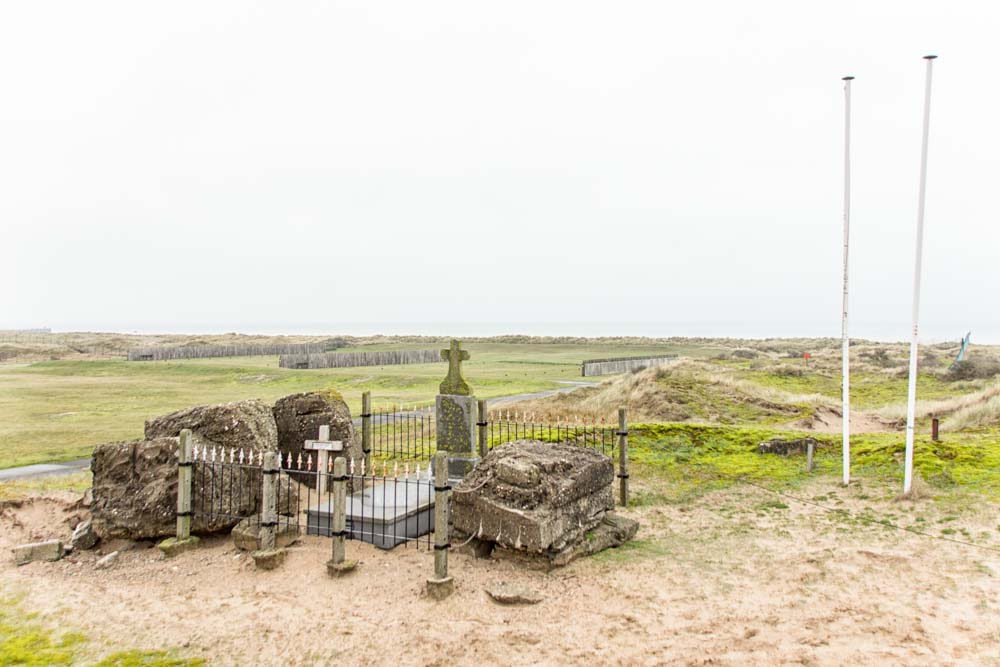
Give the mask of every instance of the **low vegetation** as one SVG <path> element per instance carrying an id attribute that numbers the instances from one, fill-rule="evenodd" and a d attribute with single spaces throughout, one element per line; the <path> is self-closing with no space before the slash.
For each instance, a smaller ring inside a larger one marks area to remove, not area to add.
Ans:
<path id="1" fill-rule="evenodd" d="M 92 664 L 96 667 L 193 667 L 206 664 L 203 660 L 183 658 L 171 652 L 134 650 L 118 651 L 105 655 L 86 636 L 60 625 L 58 629 L 34 612 L 25 611 L 19 598 L 8 596 L 0 599 L 0 665 L 16 665 L 46 667 L 60 665 Z"/>

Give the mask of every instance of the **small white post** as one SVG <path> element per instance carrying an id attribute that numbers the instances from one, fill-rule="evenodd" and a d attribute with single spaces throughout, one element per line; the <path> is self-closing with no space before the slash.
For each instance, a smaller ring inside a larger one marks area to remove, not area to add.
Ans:
<path id="1" fill-rule="evenodd" d="M 912 334 L 910 346 L 905 456 L 903 494 L 909 494 L 912 484 L 912 478 L 917 369 L 919 326 L 919 306 L 921 282 L 926 181 L 929 133 L 932 69 L 934 55 L 925 56 L 926 64 L 925 98 L 918 203 L 917 220 L 916 252 L 914 276 L 912 314 Z"/>

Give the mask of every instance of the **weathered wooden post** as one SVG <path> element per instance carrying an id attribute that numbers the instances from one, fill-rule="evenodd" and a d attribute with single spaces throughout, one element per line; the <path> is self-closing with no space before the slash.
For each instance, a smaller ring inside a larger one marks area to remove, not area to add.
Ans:
<path id="1" fill-rule="evenodd" d="M 333 494 L 333 501 L 331 523 L 332 549 L 331 559 L 327 563 L 327 571 L 330 576 L 340 577 L 354 570 L 357 561 L 346 561 L 346 538 L 347 534 L 346 525 L 347 485 L 348 476 L 346 459 L 341 456 L 334 459 Z"/>
<path id="2" fill-rule="evenodd" d="M 437 600 L 443 600 L 453 592 L 453 578 L 448 575 L 448 551 L 450 547 L 449 538 L 450 504 L 451 488 L 449 484 L 448 453 L 443 451 L 435 453 L 433 461 L 434 475 L 435 505 L 434 516 L 435 520 L 434 537 L 434 577 L 427 580 L 427 590 L 429 595 Z"/>
<path id="3" fill-rule="evenodd" d="M 810 473 L 813 471 L 814 463 L 814 451 L 815 443 L 810 439 L 807 443 L 807 472 Z"/>
<path id="4" fill-rule="evenodd" d="M 487 402 L 484 398 L 478 401 L 478 419 L 476 423 L 478 428 L 478 447 L 480 459 L 485 458 L 488 452 L 487 427 L 488 429 L 487 410 Z"/>
<path id="5" fill-rule="evenodd" d="M 619 427 L 618 434 L 619 456 L 619 469 L 618 476 L 620 484 L 619 493 L 619 497 L 620 504 L 624 507 L 628 505 L 629 485 L 628 481 L 629 477 L 628 470 L 628 436 L 627 409 L 623 407 L 619 409 Z"/>
<path id="6" fill-rule="evenodd" d="M 371 465 L 370 454 L 372 447 L 372 424 L 371 395 L 370 391 L 365 391 L 362 395 L 362 449 L 364 460 L 364 470 L 371 470 Z"/>
<path id="7" fill-rule="evenodd" d="M 176 536 L 162 541 L 157 545 L 167 557 L 175 555 L 198 545 L 199 538 L 190 534 L 192 521 L 192 495 L 194 458 L 193 453 L 193 436 L 191 430 L 183 429 L 179 435 L 178 462 L 178 478 L 176 528 Z"/>
<path id="8" fill-rule="evenodd" d="M 932 415 L 932 441 L 937 442 L 939 441 L 939 417 Z"/>

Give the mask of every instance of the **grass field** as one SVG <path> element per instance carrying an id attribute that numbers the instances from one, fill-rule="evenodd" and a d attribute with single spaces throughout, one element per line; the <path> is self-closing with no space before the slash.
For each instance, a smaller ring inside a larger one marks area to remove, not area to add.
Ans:
<path id="1" fill-rule="evenodd" d="M 294 370 L 277 368 L 277 357 L 246 357 L 162 362 L 128 362 L 120 360 L 62 360 L 0 366 L 0 468 L 88 456 L 94 444 L 142 437 L 144 420 L 189 406 L 254 398 L 272 401 L 287 394 L 334 387 L 345 397 L 354 415 L 359 413 L 361 392 L 370 390 L 376 407 L 385 404 L 427 405 L 433 401 L 447 368 L 444 363 L 338 369 Z M 471 360 L 465 364 L 465 374 L 481 399 L 557 388 L 559 380 L 580 380 L 580 361 L 593 357 L 667 353 L 698 354 L 700 350 L 692 345 L 615 345 L 470 343 Z M 427 343 L 369 344 L 367 350 L 394 347 L 428 347 Z"/>
<path id="2" fill-rule="evenodd" d="M 684 358 L 669 366 L 606 378 L 600 385 L 514 405 L 541 415 L 611 416 L 620 404 L 629 406 L 630 504 L 618 511 L 641 522 L 638 539 L 557 573 L 541 574 L 457 555 L 452 564 L 460 585 L 442 616 L 448 632 L 433 636 L 440 623 L 413 624 L 427 610 L 422 584 L 434 556 L 415 549 L 378 554 L 353 541 L 349 547 L 370 574 L 335 580 L 321 574 L 330 546 L 318 537 L 291 550 L 281 580 L 291 593 L 276 594 L 274 573 L 259 572 L 223 538 L 209 539 L 199 553 L 166 562 L 141 549 L 123 552 L 118 570 L 92 571 L 94 555 L 22 568 L 0 563 L 0 664 L 194 665 L 238 661 L 275 662 L 316 649 L 315 632 L 286 620 L 328 613 L 323 601 L 353 595 L 363 601 L 319 650 L 358 656 L 371 649 L 369 628 L 388 622 L 403 634 L 393 647 L 430 641 L 449 648 L 452 663 L 469 654 L 468 614 L 502 634 L 475 638 L 477 657 L 501 664 L 521 636 L 520 656 L 531 647 L 551 647 L 550 662 L 572 654 L 582 662 L 644 662 L 653 647 L 667 664 L 698 655 L 710 662 L 774 662 L 774 656 L 796 656 L 796 663 L 869 664 L 881 646 L 883 662 L 939 664 L 942 654 L 963 665 L 998 655 L 997 592 L 1000 545 L 1000 384 L 997 377 L 951 378 L 947 350 L 922 368 L 913 494 L 901 497 L 904 437 L 897 422 L 905 395 L 904 355 L 898 346 L 867 345 L 858 350 L 851 485 L 842 486 L 839 426 L 816 421 L 839 407 L 838 352 L 830 341 L 686 341 L 673 344 L 470 342 L 466 376 L 481 398 L 531 392 L 579 379 L 579 362 L 585 358 L 674 353 Z M 371 390 L 377 404 L 429 404 L 445 371 L 444 364 L 299 371 L 279 369 L 273 357 L 133 363 L 94 359 L 64 359 L 0 366 L 0 466 L 85 456 L 96 442 L 139 437 L 145 418 L 192 405 L 255 397 L 270 401 L 293 392 L 336 387 L 357 415 L 361 391 Z M 86 470 L 74 475 L 0 482 L 0 542 L 17 544 L 45 531 L 69 531 L 68 523 L 51 518 L 73 512 L 92 475 Z M 544 591 L 545 603 L 510 614 L 481 592 L 498 578 Z M 760 455 L 756 445 L 769 438 L 808 436 L 818 441 L 813 472 L 805 470 L 805 456 Z M 928 438 L 928 414 L 940 415 L 946 428 L 939 443 Z M 428 347 L 428 341 L 379 341 L 365 347 Z M 191 593 L 174 594 L 179 567 Z M 908 581 L 913 595 L 899 598 L 899 580 Z M 607 644 L 595 626 L 615 630 Z M 802 347 L 813 351 L 809 365 L 801 356 Z M 567 619 L 556 629 L 549 619 Z"/>
<path id="3" fill-rule="evenodd" d="M 472 357 L 464 370 L 478 397 L 486 399 L 561 387 L 560 382 L 580 380 L 580 362 L 589 358 L 667 354 L 679 355 L 683 360 L 670 371 L 613 377 L 600 386 L 528 405 L 534 411 L 610 417 L 619 405 L 628 405 L 634 421 L 704 423 L 716 425 L 795 428 L 791 421 L 810 416 L 818 406 L 834 407 L 839 404 L 839 347 L 834 340 L 779 340 L 757 341 L 709 340 L 535 340 L 522 343 L 518 338 L 466 343 Z M 338 369 L 294 370 L 277 368 L 277 357 L 249 357 L 161 362 L 130 362 L 77 355 L 67 358 L 0 365 L 0 468 L 88 456 L 94 444 L 142 437 L 144 420 L 193 405 L 257 398 L 270 402 L 289 393 L 334 388 L 344 396 L 354 414 L 359 414 L 361 392 L 371 391 L 375 405 L 430 405 L 446 370 L 444 363 Z M 945 371 L 954 350 L 942 345 L 926 352 L 918 387 L 925 421 L 929 409 L 945 415 L 958 409 L 978 411 L 973 421 L 980 438 L 998 421 L 995 378 L 951 381 Z M 852 396 L 854 407 L 897 417 L 906 395 L 905 350 L 902 346 L 866 343 L 857 346 Z M 353 346 L 365 350 L 438 347 L 441 340 L 418 338 L 375 338 Z M 85 343 L 100 345 L 100 334 L 88 334 Z M 811 351 L 812 358 L 807 364 L 801 350 Z M 165 344 L 177 344 L 181 339 L 172 336 Z M 197 337 L 192 343 L 217 342 Z"/>

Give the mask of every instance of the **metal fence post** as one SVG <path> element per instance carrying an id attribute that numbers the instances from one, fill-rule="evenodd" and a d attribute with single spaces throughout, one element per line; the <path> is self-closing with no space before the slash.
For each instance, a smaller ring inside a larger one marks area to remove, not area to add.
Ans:
<path id="1" fill-rule="evenodd" d="M 626 507 L 628 504 L 629 488 L 628 459 L 628 434 L 627 411 L 625 407 L 619 408 L 619 429 L 618 433 L 619 443 L 619 467 L 618 476 L 620 484 L 619 493 L 621 506 Z"/>
<path id="2" fill-rule="evenodd" d="M 334 459 L 334 475 L 332 480 L 333 490 L 331 523 L 332 551 L 331 559 L 327 563 L 327 571 L 330 576 L 339 577 L 352 571 L 356 567 L 356 562 L 346 560 L 346 538 L 347 534 L 346 525 L 347 485 L 348 476 L 346 459 L 341 456 Z"/>
<path id="3" fill-rule="evenodd" d="M 487 412 L 487 401 L 481 398 L 478 402 L 478 412 L 479 418 L 477 422 L 478 432 L 478 441 L 479 455 L 480 459 L 485 458 L 488 453 L 487 428 L 488 427 Z"/>
<path id="4" fill-rule="evenodd" d="M 441 600 L 449 596 L 453 591 L 454 584 L 453 578 L 448 575 L 448 551 L 450 547 L 449 536 L 450 504 L 451 488 L 449 484 L 448 469 L 448 456 L 446 452 L 437 452 L 433 458 L 434 474 L 435 504 L 434 515 L 435 520 L 434 539 L 434 577 L 427 580 L 427 590 L 429 595 L 437 600 Z"/>
<path id="5" fill-rule="evenodd" d="M 179 434 L 177 511 L 176 528 L 176 537 L 178 541 L 187 540 L 190 536 L 192 517 L 193 454 L 192 433 L 190 429 L 184 429 Z"/>
<path id="6" fill-rule="evenodd" d="M 364 461 L 364 466 L 363 470 L 371 470 L 371 458 L 370 454 L 372 447 L 372 424 L 371 395 L 370 391 L 365 391 L 362 395 L 362 449 Z"/>

